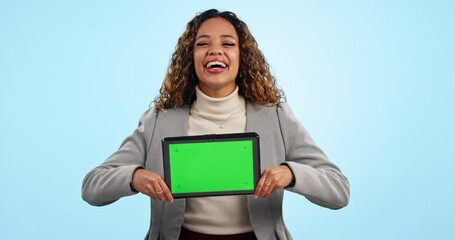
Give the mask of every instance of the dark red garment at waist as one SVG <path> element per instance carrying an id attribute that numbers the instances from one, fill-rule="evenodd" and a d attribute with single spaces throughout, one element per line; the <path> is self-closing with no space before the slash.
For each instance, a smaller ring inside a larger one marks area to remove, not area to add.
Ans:
<path id="1" fill-rule="evenodd" d="M 215 235 L 205 234 L 194 232 L 182 227 L 180 235 L 179 240 L 257 240 L 256 236 L 255 236 L 254 232 L 250 232 L 246 233 L 229 235 Z"/>

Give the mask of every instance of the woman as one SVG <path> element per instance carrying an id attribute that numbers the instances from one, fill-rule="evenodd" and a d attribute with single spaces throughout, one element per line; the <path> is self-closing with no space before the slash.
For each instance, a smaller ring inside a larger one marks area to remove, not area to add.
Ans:
<path id="1" fill-rule="evenodd" d="M 270 72 L 268 64 L 246 25 L 231 12 L 222 12 L 212 9 L 199 14 L 187 24 L 187 28 L 179 40 L 159 95 L 155 101 L 155 106 L 144 113 L 137 128 L 132 135 L 125 140 L 119 149 L 102 164 L 88 173 L 83 182 L 82 198 L 90 204 L 100 206 L 109 204 L 123 197 L 140 192 L 151 197 L 151 225 L 146 239 L 293 239 L 283 223 L 282 212 L 283 190 L 295 192 L 304 196 L 313 203 L 332 209 L 342 208 L 347 205 L 349 197 L 349 184 L 337 166 L 330 162 L 325 155 L 313 142 L 301 124 L 296 120 L 287 104 L 280 101 L 283 95 Z M 163 169 L 161 147 L 161 139 L 172 136 L 247 132 L 256 132 L 260 135 L 262 175 L 256 187 L 254 195 L 203 197 L 174 200 L 168 187 L 163 180 Z"/>

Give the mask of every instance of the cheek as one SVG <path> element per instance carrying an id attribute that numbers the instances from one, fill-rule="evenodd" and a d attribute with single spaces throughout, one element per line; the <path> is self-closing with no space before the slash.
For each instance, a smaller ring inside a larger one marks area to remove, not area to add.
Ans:
<path id="1" fill-rule="evenodd" d="M 195 70 L 197 71 L 201 69 L 203 58 L 202 58 L 200 53 L 198 52 L 194 52 L 193 57 L 193 61 Z"/>
<path id="2" fill-rule="evenodd" d="M 233 52 L 231 55 L 232 62 L 230 63 L 233 65 L 238 67 L 240 64 L 240 56 L 239 52 Z"/>
<path id="3" fill-rule="evenodd" d="M 194 63 L 200 62 L 201 60 L 200 59 L 200 55 L 198 51 L 195 51 L 193 55 L 193 59 Z"/>

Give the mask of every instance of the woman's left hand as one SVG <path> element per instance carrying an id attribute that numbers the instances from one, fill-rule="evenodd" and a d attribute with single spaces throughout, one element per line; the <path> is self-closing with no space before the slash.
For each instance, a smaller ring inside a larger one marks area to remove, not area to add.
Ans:
<path id="1" fill-rule="evenodd" d="M 269 197 L 274 191 L 287 187 L 294 179 L 293 173 L 287 165 L 281 165 L 279 166 L 265 169 L 263 172 L 261 177 L 257 184 L 255 192 L 255 196 L 265 198 Z"/>

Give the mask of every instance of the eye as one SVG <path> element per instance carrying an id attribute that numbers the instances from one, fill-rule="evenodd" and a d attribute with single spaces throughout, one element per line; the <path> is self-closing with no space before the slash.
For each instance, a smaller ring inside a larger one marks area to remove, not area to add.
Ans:
<path id="1" fill-rule="evenodd" d="M 221 45 L 229 47 L 234 47 L 235 45 L 235 43 L 231 42 L 226 42 Z"/>
<path id="2" fill-rule="evenodd" d="M 210 44 L 207 42 L 198 42 L 197 41 L 196 46 L 207 46 Z"/>

